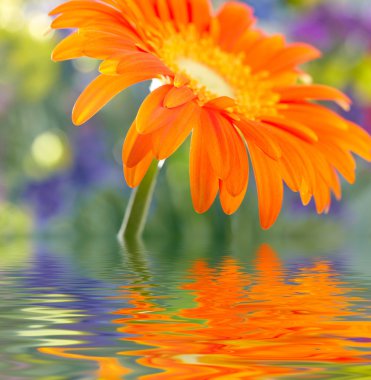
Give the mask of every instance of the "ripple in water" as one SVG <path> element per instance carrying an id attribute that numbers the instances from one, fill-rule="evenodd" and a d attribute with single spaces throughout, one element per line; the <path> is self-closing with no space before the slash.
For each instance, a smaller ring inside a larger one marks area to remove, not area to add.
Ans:
<path id="1" fill-rule="evenodd" d="M 1 299 L 0 334 L 1 338 L 0 379 L 110 379 L 264 379 L 371 379 L 371 328 L 369 286 L 348 270 L 341 257 L 300 259 L 283 261 L 269 245 L 263 245 L 254 253 L 252 261 L 247 263 L 227 255 L 214 262 L 208 259 L 185 259 L 176 265 L 153 253 L 126 251 L 119 262 L 88 263 L 93 270 L 87 270 L 79 255 L 58 255 L 45 251 L 38 252 L 20 265 L 9 265 L 0 270 Z"/>

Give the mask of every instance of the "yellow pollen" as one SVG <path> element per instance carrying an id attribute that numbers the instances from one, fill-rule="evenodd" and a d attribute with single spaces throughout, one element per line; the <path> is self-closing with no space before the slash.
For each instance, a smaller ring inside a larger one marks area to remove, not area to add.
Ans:
<path id="1" fill-rule="evenodd" d="M 229 53 L 221 49 L 211 37 L 201 37 L 192 25 L 183 31 L 170 33 L 155 49 L 160 59 L 176 74 L 187 77 L 189 82 L 187 84 L 197 96 L 200 104 L 204 104 L 216 98 L 224 96 L 232 98 L 237 106 L 232 111 L 252 120 L 258 119 L 263 115 L 276 115 L 276 105 L 279 100 L 279 96 L 271 90 L 271 84 L 267 78 L 267 73 L 263 72 L 252 74 L 249 66 L 244 60 L 244 54 Z"/>

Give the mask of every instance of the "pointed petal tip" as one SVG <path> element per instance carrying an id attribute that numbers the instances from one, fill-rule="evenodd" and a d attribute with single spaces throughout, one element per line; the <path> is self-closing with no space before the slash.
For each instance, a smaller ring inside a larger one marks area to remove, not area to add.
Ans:
<path id="1" fill-rule="evenodd" d="M 85 122 L 81 122 L 72 120 L 72 122 L 75 127 L 79 127 L 83 125 L 84 123 Z"/>
<path id="2" fill-rule="evenodd" d="M 265 231 L 269 230 L 270 229 L 274 226 L 278 219 L 279 218 L 279 214 L 271 216 L 272 217 L 268 218 L 260 213 L 259 219 L 260 221 L 261 228 Z"/>
<path id="3" fill-rule="evenodd" d="M 54 62 L 58 62 L 58 61 L 56 57 L 55 51 L 53 50 L 50 56 L 50 59 Z"/>
<path id="4" fill-rule="evenodd" d="M 60 53 L 62 52 L 55 50 L 57 49 L 54 49 L 51 54 L 51 60 L 54 62 L 60 62 L 65 60 L 65 58 L 63 58 L 63 53 Z"/>
<path id="5" fill-rule="evenodd" d="M 237 210 L 232 208 L 221 207 L 223 208 L 223 212 L 227 215 L 230 216 L 236 213 Z"/>
<path id="6" fill-rule="evenodd" d="M 88 119 L 84 119 L 81 114 L 76 112 L 74 107 L 72 114 L 72 123 L 77 127 L 78 127 L 84 124 Z"/>
<path id="7" fill-rule="evenodd" d="M 337 103 L 344 111 L 349 112 L 351 109 L 352 102 L 350 98 L 349 99 L 348 97 L 349 101 L 337 101 Z"/>
<path id="8" fill-rule="evenodd" d="M 261 228 L 265 231 L 269 230 L 273 225 L 274 225 L 275 221 L 267 223 L 267 222 L 260 221 Z"/>
<path id="9" fill-rule="evenodd" d="M 313 46 L 312 47 L 313 56 L 316 58 L 319 58 L 323 56 L 322 50 L 321 52 L 318 48 L 317 48 Z"/>
<path id="10" fill-rule="evenodd" d="M 306 49 L 308 58 L 310 60 L 321 58 L 323 55 L 322 51 L 320 50 L 316 47 L 310 44 L 306 43 L 302 43 L 298 42 L 300 43 L 295 43 L 292 45 L 296 46 L 294 45 L 300 46 Z"/>
<path id="11" fill-rule="evenodd" d="M 202 205 L 195 205 L 194 203 L 194 209 L 196 213 L 200 215 L 205 213 L 209 210 L 211 206 L 207 207 L 207 208 Z"/>

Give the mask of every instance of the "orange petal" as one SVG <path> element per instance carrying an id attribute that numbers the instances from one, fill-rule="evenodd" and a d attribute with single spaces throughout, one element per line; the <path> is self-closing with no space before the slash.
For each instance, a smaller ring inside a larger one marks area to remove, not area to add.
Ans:
<path id="1" fill-rule="evenodd" d="M 287 86 L 291 86 L 296 84 L 298 80 L 299 75 L 296 69 L 289 69 L 286 71 L 281 71 L 277 73 L 271 75 L 269 79 L 272 85 L 272 88 L 276 87 Z"/>
<path id="2" fill-rule="evenodd" d="M 335 170 L 329 159 L 324 151 L 317 146 L 309 146 L 309 154 L 313 163 L 313 164 L 317 171 L 317 176 L 321 181 L 322 179 L 329 189 L 331 188 L 333 177 L 332 173 Z M 314 186 L 313 190 L 313 194 L 314 194 L 317 186 L 318 178 L 317 178 L 316 182 L 316 186 Z M 315 158 L 312 156 L 315 155 Z"/>
<path id="3" fill-rule="evenodd" d="M 371 161 L 371 137 L 366 131 L 356 124 L 352 122 L 348 121 L 348 133 L 346 141 L 348 142 L 349 149 L 367 161 Z"/>
<path id="4" fill-rule="evenodd" d="M 249 169 L 248 158 L 246 149 L 245 145 L 237 131 L 233 128 L 230 135 L 231 152 L 232 158 L 231 167 L 231 171 L 229 175 L 223 182 L 229 194 L 235 197 L 241 194 L 242 191 L 247 188 L 249 177 Z"/>
<path id="5" fill-rule="evenodd" d="M 174 86 L 178 88 L 179 88 L 186 85 L 190 83 L 190 80 L 188 76 L 180 72 L 174 74 Z"/>
<path id="6" fill-rule="evenodd" d="M 143 18 L 148 22 L 153 25 L 157 26 L 158 24 L 158 18 L 155 11 L 155 0 L 135 0 L 138 5 L 139 6 L 142 13 L 142 18 Z"/>
<path id="7" fill-rule="evenodd" d="M 328 211 L 330 207 L 331 201 L 331 195 L 330 190 L 328 186 L 322 179 L 318 178 L 316 184 L 316 186 L 314 190 L 314 194 L 313 194 L 316 206 L 317 214 L 321 214 Z"/>
<path id="8" fill-rule="evenodd" d="M 172 108 L 180 106 L 196 98 L 196 96 L 191 89 L 187 87 L 183 87 L 179 88 L 174 87 L 167 93 L 164 99 L 164 106 L 168 108 Z"/>
<path id="9" fill-rule="evenodd" d="M 190 22 L 195 24 L 199 32 L 203 32 L 209 26 L 211 19 L 211 5 L 209 0 L 189 0 L 190 10 Z"/>
<path id="10" fill-rule="evenodd" d="M 258 41 L 264 40 L 263 33 L 259 30 L 257 30 L 247 29 L 235 43 L 232 50 L 231 51 L 239 52 L 243 52 L 247 53 L 253 50 L 253 48 L 260 42 Z"/>
<path id="11" fill-rule="evenodd" d="M 318 149 L 324 154 L 327 159 L 329 163 L 331 163 L 348 182 L 352 184 L 355 182 L 356 176 L 355 178 L 356 163 L 352 155 L 348 152 L 343 150 L 337 145 L 330 141 L 321 141 L 318 145 Z"/>
<path id="12" fill-rule="evenodd" d="M 117 75 L 126 74 L 132 72 L 134 73 L 139 72 L 144 73 L 146 72 L 157 73 L 156 78 L 160 75 L 170 75 L 171 73 L 165 65 L 156 57 L 149 53 L 139 51 L 135 48 L 134 50 L 128 46 L 125 48 L 114 48 L 110 51 L 115 54 L 113 54 L 100 65 L 99 70 L 102 74 L 111 75 Z M 102 49 L 94 51 L 95 50 L 84 50 L 89 54 L 93 54 L 97 57 L 106 59 L 109 51 L 109 45 L 106 50 Z"/>
<path id="13" fill-rule="evenodd" d="M 129 55 L 124 55 L 117 67 L 117 74 L 125 74 L 128 72 L 157 72 L 156 78 L 160 75 L 172 75 L 172 72 L 155 56 L 150 53 L 140 52 L 134 52 Z"/>
<path id="14" fill-rule="evenodd" d="M 313 100 L 327 100 L 334 101 L 340 105 L 344 110 L 349 110 L 351 102 L 350 98 L 340 91 L 334 88 L 328 86 L 322 85 L 302 85 L 298 86 L 291 86 L 287 87 L 277 88 L 275 90 L 280 96 L 282 102 L 295 102 L 299 101 L 312 99 Z"/>
<path id="15" fill-rule="evenodd" d="M 83 37 L 83 51 L 87 57 L 93 57 L 99 59 L 107 59 L 115 55 L 119 56 L 120 54 L 125 55 L 131 54 L 138 53 L 138 50 L 136 46 L 136 42 L 129 36 L 122 35 L 120 36 L 99 32 L 88 31 L 78 33 Z"/>
<path id="16" fill-rule="evenodd" d="M 210 108 L 222 110 L 225 110 L 231 107 L 234 107 L 236 104 L 235 100 L 231 98 L 226 96 L 221 96 L 223 97 L 220 97 L 213 99 L 207 103 L 206 103 L 204 107 L 206 108 Z"/>
<path id="17" fill-rule="evenodd" d="M 276 129 L 272 131 L 280 144 L 282 151 L 282 156 L 279 161 L 280 169 L 283 178 L 288 187 L 293 191 L 302 191 L 306 193 L 311 193 L 315 185 L 315 175 L 316 171 L 313 167 L 311 156 L 306 149 L 307 144 L 299 140 L 294 136 L 280 129 Z"/>
<path id="18" fill-rule="evenodd" d="M 138 72 L 136 73 L 126 73 L 128 74 L 113 77 L 111 76 L 101 75 L 91 82 L 87 88 L 82 92 L 75 105 L 72 114 L 72 119 L 75 125 L 81 125 L 91 118 L 115 96 L 128 87 L 136 83 L 150 79 L 155 77 L 155 73 L 147 72 L 142 73 Z"/>
<path id="19" fill-rule="evenodd" d="M 244 59 L 248 64 L 252 71 L 257 71 L 264 68 L 267 64 L 269 66 L 271 62 L 273 57 L 283 48 L 285 41 L 284 37 L 281 35 L 275 35 L 273 36 L 264 38 L 259 41 L 253 45 L 253 48 L 249 51 L 245 51 L 245 55 Z"/>
<path id="20" fill-rule="evenodd" d="M 196 212 L 201 213 L 206 212 L 211 206 L 214 201 L 218 191 L 218 180 L 211 166 L 208 155 L 205 148 L 206 140 L 202 133 L 202 127 L 199 126 L 193 130 L 191 142 L 190 155 L 190 180 L 192 200 Z"/>
<path id="21" fill-rule="evenodd" d="M 122 28 L 124 21 L 121 16 L 117 13 L 113 14 L 108 14 L 93 10 L 81 10 L 83 11 L 75 12 L 77 11 L 62 13 L 56 18 L 52 21 L 51 26 L 54 29 L 59 29 L 82 28 L 93 27 L 97 23 L 104 23 L 110 25 L 117 25 L 117 28 Z"/>
<path id="22" fill-rule="evenodd" d="M 153 157 L 151 153 L 149 153 L 135 166 L 130 168 L 125 165 L 124 166 L 124 175 L 127 183 L 129 187 L 134 188 L 138 186 L 144 177 L 148 170 L 153 160 Z"/>
<path id="23" fill-rule="evenodd" d="M 247 184 L 245 187 L 241 192 L 241 193 L 236 196 L 231 195 L 228 191 L 224 181 L 220 181 L 220 200 L 223 211 L 228 215 L 235 213 L 242 203 L 244 199 L 246 192 L 247 188 Z"/>
<path id="24" fill-rule="evenodd" d="M 277 54 L 274 58 L 266 68 L 269 72 L 274 73 L 294 68 L 298 65 L 317 58 L 321 57 L 321 52 L 317 49 L 310 45 L 297 43 L 290 45 Z"/>
<path id="25" fill-rule="evenodd" d="M 189 20 L 188 15 L 188 7 L 186 1 L 172 0 L 168 0 L 168 4 L 171 16 L 175 22 L 176 25 L 188 24 Z"/>
<path id="26" fill-rule="evenodd" d="M 155 157 L 159 160 L 166 159 L 178 149 L 190 133 L 192 129 L 196 127 L 199 123 L 200 108 L 195 103 L 188 103 L 179 110 L 177 116 L 163 127 L 157 130 L 152 133 L 152 150 Z"/>
<path id="27" fill-rule="evenodd" d="M 121 37 L 125 42 L 128 38 L 138 44 L 143 41 L 142 40 L 136 31 L 127 22 L 123 20 L 117 21 L 113 21 L 109 19 L 103 18 L 95 18 L 90 20 L 88 24 L 79 29 L 79 33 L 81 33 L 85 36 L 93 37 L 94 34 L 99 35 L 104 35 L 108 36 Z"/>
<path id="28" fill-rule="evenodd" d="M 333 180 L 332 181 L 332 190 L 337 200 L 340 200 L 342 196 L 342 192 L 340 180 L 335 170 L 333 170 L 332 173 Z"/>
<path id="29" fill-rule="evenodd" d="M 282 206 L 283 198 L 283 185 L 278 163 L 262 152 L 255 144 L 251 143 L 248 146 L 254 171 L 257 189 L 260 215 L 260 222 L 263 229 L 267 229 L 273 225 L 279 214 Z"/>
<path id="30" fill-rule="evenodd" d="M 56 61 L 61 61 L 79 58 L 85 55 L 83 52 L 83 48 L 81 42 L 81 38 L 76 31 L 64 39 L 57 45 L 53 51 L 52 56 L 52 60 L 58 62 Z"/>
<path id="31" fill-rule="evenodd" d="M 228 177 L 231 171 L 232 154 L 231 147 L 231 139 L 234 128 L 231 123 L 217 112 L 204 110 L 201 114 L 201 127 L 203 131 L 203 135 L 207 138 L 205 148 L 208 153 L 211 164 L 218 178 L 225 179 Z"/>
<path id="32" fill-rule="evenodd" d="M 347 122 L 344 119 L 334 112 L 326 108 L 316 104 L 308 103 L 294 103 L 290 104 L 285 104 L 280 110 L 280 114 L 284 115 L 288 119 L 292 119 L 304 125 L 308 126 L 314 130 L 319 127 L 322 128 L 335 128 L 343 130 L 347 130 L 348 128 Z"/>
<path id="33" fill-rule="evenodd" d="M 285 152 L 279 162 L 282 175 L 284 181 L 287 185 L 292 191 L 297 192 L 301 190 L 304 182 L 309 193 L 309 188 L 313 187 L 308 185 L 313 182 L 308 178 L 311 173 L 305 167 L 302 159 L 293 146 L 287 142 L 285 146 Z"/>
<path id="34" fill-rule="evenodd" d="M 339 129 L 332 126 L 327 124 L 323 125 L 323 121 L 320 123 L 311 125 L 311 128 L 315 129 L 321 141 L 325 142 L 329 141 L 334 143 L 340 148 L 345 151 L 349 151 L 354 153 L 369 161 L 371 160 L 371 138 L 366 131 L 357 125 L 353 123 L 345 121 L 347 125 L 348 129 L 346 130 Z"/>
<path id="35" fill-rule="evenodd" d="M 304 154 L 309 158 L 307 162 L 313 165 L 315 178 L 313 182 L 312 191 L 307 191 L 303 188 L 301 191 L 301 196 L 304 204 L 308 203 L 313 194 L 315 201 L 318 214 L 319 213 L 328 212 L 331 202 L 331 189 L 339 199 L 341 195 L 341 190 L 339 185 L 339 181 L 335 172 L 335 170 L 331 163 L 333 159 L 332 154 L 328 155 L 328 152 L 324 151 L 320 145 L 320 144 L 313 146 L 307 144 Z"/>
<path id="36" fill-rule="evenodd" d="M 318 142 L 318 136 L 313 130 L 306 126 L 302 124 L 298 123 L 293 120 L 285 118 L 279 117 L 269 116 L 264 118 L 262 121 L 264 123 L 280 129 L 284 130 L 301 139 L 310 143 Z"/>
<path id="37" fill-rule="evenodd" d="M 136 166 L 150 151 L 151 153 L 152 144 L 151 135 L 141 135 L 137 133 L 135 121 L 130 128 L 126 136 L 125 141 L 123 145 L 122 158 L 123 162 L 126 166 L 130 168 Z"/>
<path id="38" fill-rule="evenodd" d="M 239 39 L 243 34 L 255 21 L 252 10 L 250 7 L 245 4 L 240 3 L 236 2 L 230 2 L 223 5 L 217 15 L 217 19 L 220 25 L 220 36 L 219 43 L 222 48 L 229 50 L 233 42 Z"/>
<path id="39" fill-rule="evenodd" d="M 157 12 L 161 21 L 166 22 L 170 21 L 171 19 L 170 9 L 169 9 L 168 5 L 167 0 L 157 0 Z"/>
<path id="40" fill-rule="evenodd" d="M 99 2 L 88 0 L 74 0 L 63 3 L 55 8 L 50 12 L 49 11 L 49 16 L 54 16 L 62 13 L 71 12 L 78 12 L 86 10 L 96 11 L 101 13 L 114 15 L 117 16 L 119 15 L 118 11 L 110 6 L 101 2 Z"/>
<path id="41" fill-rule="evenodd" d="M 283 180 L 292 191 L 297 192 L 301 189 L 302 182 L 301 173 L 302 172 L 297 172 L 297 166 L 292 161 L 292 157 L 290 156 L 283 156 L 279 162 L 280 166 L 280 171 L 282 175 Z"/>
<path id="42" fill-rule="evenodd" d="M 247 142 L 252 142 L 260 148 L 264 152 L 270 157 L 276 160 L 280 158 L 282 154 L 281 149 L 279 145 L 275 140 L 274 135 L 266 133 L 266 127 L 259 123 L 246 120 L 242 120 L 237 122 L 236 123 L 237 127 L 239 128 L 245 138 Z"/>
<path id="43" fill-rule="evenodd" d="M 105 59 L 99 66 L 99 72 L 102 74 L 109 76 L 114 76 L 118 74 L 117 71 L 118 71 L 117 68 L 119 64 L 120 61 L 117 59 L 107 59 L 103 58 L 102 56 L 102 59 Z"/>
<path id="44" fill-rule="evenodd" d="M 310 202 L 313 196 L 313 194 L 309 192 L 305 189 L 304 191 L 303 187 L 300 191 L 300 195 L 301 201 L 304 206 L 307 206 Z"/>
<path id="45" fill-rule="evenodd" d="M 161 116 L 165 116 L 169 120 L 170 110 L 164 108 L 164 100 L 167 93 L 174 87 L 171 85 L 165 85 L 158 88 L 148 95 L 140 107 L 137 116 L 137 129 L 140 134 L 150 133 L 159 128 L 163 126 L 163 119 L 161 119 Z M 168 111 L 168 113 L 164 114 L 164 110 Z"/>
<path id="46" fill-rule="evenodd" d="M 122 1 L 112 0 L 110 1 L 114 1 L 119 5 L 117 6 L 121 6 L 121 13 L 125 15 L 125 17 L 135 24 L 138 24 L 134 27 L 138 28 L 150 20 L 143 20 L 143 19 L 145 15 L 141 9 L 140 6 L 141 0 L 126 0 Z M 149 5 L 148 3 L 147 6 Z"/>

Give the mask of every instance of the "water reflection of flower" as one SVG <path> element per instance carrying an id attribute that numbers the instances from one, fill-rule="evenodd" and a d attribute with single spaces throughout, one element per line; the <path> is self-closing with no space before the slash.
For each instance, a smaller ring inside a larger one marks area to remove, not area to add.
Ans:
<path id="1" fill-rule="evenodd" d="M 119 379 L 123 374 L 133 372 L 131 365 L 126 367 L 115 359 L 121 356 L 128 364 L 131 358 L 150 374 L 142 377 L 148 379 L 178 379 L 235 378 L 258 379 L 287 374 L 302 374 L 306 371 L 320 371 L 332 365 L 368 363 L 371 352 L 371 323 L 365 311 L 356 307 L 358 302 L 363 302 L 362 298 L 353 295 L 355 289 L 341 279 L 330 263 L 324 260 L 316 260 L 311 266 L 301 268 L 296 274 L 288 274 L 275 253 L 269 246 L 263 245 L 258 252 L 253 273 L 246 273 L 236 259 L 225 258 L 219 268 L 210 267 L 204 260 L 197 261 L 190 271 L 189 276 L 181 287 L 182 306 L 180 310 L 170 305 L 169 296 L 157 295 L 155 287 L 146 283 L 122 286 L 122 298 L 131 304 L 114 313 L 121 316 L 113 322 L 121 326 L 116 330 L 126 336 L 122 339 L 127 348 L 111 358 L 83 355 L 77 349 L 51 348 L 41 348 L 40 351 L 65 358 L 91 360 L 97 361 L 101 371 L 112 365 L 112 373 L 103 379 Z M 194 303 L 185 300 L 193 294 Z"/>

